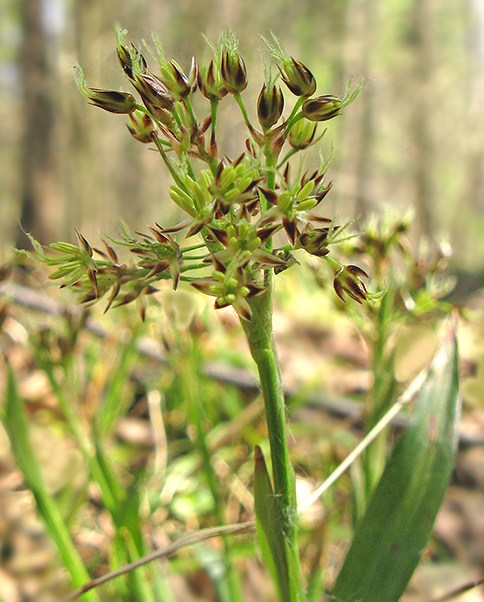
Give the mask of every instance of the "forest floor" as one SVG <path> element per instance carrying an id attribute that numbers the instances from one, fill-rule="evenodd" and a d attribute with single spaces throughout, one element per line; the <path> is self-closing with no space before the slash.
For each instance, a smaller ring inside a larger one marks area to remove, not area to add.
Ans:
<path id="1" fill-rule="evenodd" d="M 461 428 L 461 440 L 451 484 L 436 522 L 434 538 L 404 597 L 405 602 L 426 602 L 473 579 L 482 577 L 484 558 L 484 376 L 480 364 L 479 341 L 469 339 L 482 330 L 484 322 L 484 297 L 476 294 L 466 315 L 471 321 L 461 327 L 461 364 L 464 405 Z M 35 509 L 35 503 L 11 457 L 8 440 L 4 431 L 0 429 L 0 599 L 4 602 L 55 602 L 65 587 L 66 579 L 55 550 Z M 353 327 L 339 323 L 337 330 L 326 323 L 322 328 L 281 312 L 275 315 L 276 338 L 286 385 L 291 390 L 314 391 L 315 387 L 323 387 L 322 399 L 362 398 L 370 385 L 371 380 L 366 349 Z M 50 422 L 44 418 L 47 412 L 56 412 L 55 403 L 45 376 L 35 363 L 25 335 L 27 324 L 37 320 L 40 329 L 44 319 L 41 314 L 25 319 L 28 310 L 16 303 L 4 317 L 0 341 L 3 352 L 8 347 L 12 363 L 20 375 L 19 385 L 32 421 L 32 437 L 45 475 L 53 490 L 60 492 L 79 458 L 70 441 L 49 437 Z M 96 493 L 93 489 L 79 519 L 75 540 L 83 558 L 91 562 L 93 557 L 99 557 L 99 574 L 106 571 L 111 527 L 103 513 Z M 332 429 L 334 433 L 357 432 L 361 415 L 337 416 L 327 408 L 298 402 L 291 431 L 294 438 L 299 437 L 303 425 L 324 425 L 323 432 Z M 153 449 L 153 435 L 142 409 L 133 401 L 129 413 L 118 422 L 115 435 L 118 440 L 133 442 L 148 453 Z M 203 570 L 192 572 L 186 583 L 180 584 L 175 577 L 173 586 L 180 600 L 210 600 L 211 591 Z M 243 357 L 246 352 L 243 340 L 233 336 L 235 328 L 234 316 L 228 311 L 218 315 L 234 357 Z M 255 590 L 267 578 L 259 563 L 251 560 L 249 572 Z M 484 601 L 484 592 L 477 588 L 457 598 L 463 602 Z M 345 455 L 348 444 L 336 435 L 330 440 L 337 450 L 331 452 L 334 456 Z M 321 450 L 311 447 L 315 439 L 303 439 L 304 453 L 318 455 Z M 222 365 L 222 375 L 246 374 Z M 208 353 L 215 343 L 204 337 L 200 338 Z M 337 547 L 326 552 L 342 554 Z"/>

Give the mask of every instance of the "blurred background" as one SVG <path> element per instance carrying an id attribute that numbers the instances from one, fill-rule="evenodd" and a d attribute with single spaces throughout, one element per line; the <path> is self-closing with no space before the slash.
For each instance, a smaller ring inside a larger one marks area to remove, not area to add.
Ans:
<path id="1" fill-rule="evenodd" d="M 114 116 L 87 105 L 73 82 L 72 65 L 82 64 L 89 86 L 129 91 L 115 55 L 115 25 L 128 29 L 128 41 L 150 40 L 152 31 L 160 37 L 167 55 L 188 69 L 192 54 L 202 58 L 211 53 L 201 34 L 215 41 L 221 29 L 234 28 L 250 73 L 245 102 L 252 110 L 262 82 L 250 77 L 253 65 L 260 62 L 264 44 L 259 35 L 277 34 L 290 54 L 303 61 L 315 74 L 319 84 L 318 94 L 343 94 L 348 78 L 367 78 L 369 86 L 345 114 L 330 123 L 322 146 L 326 155 L 334 144 L 334 159 L 330 174 L 335 185 L 327 205 L 341 217 L 356 217 L 389 206 L 399 209 L 415 208 L 417 236 L 427 235 L 448 241 L 454 248 L 454 264 L 469 271 L 484 269 L 484 179 L 483 168 L 484 146 L 484 4 L 479 0 L 448 1 L 434 0 L 301 0 L 297 1 L 209 0 L 110 2 L 106 0 L 3 0 L 0 6 L 0 99 L 3 120 L 0 129 L 0 247 L 4 253 L 13 243 L 24 244 L 18 222 L 43 243 L 71 238 L 74 225 L 90 238 L 113 230 L 120 217 L 138 229 L 155 220 L 164 223 L 173 219 L 166 191 L 166 178 L 159 156 L 129 137 L 122 116 Z M 237 112 L 224 136 L 227 153 L 238 154 L 246 134 Z M 227 97 L 221 105 L 229 112 L 233 103 Z"/>
<path id="2" fill-rule="evenodd" d="M 125 116 L 113 115 L 88 105 L 74 83 L 72 65 L 81 64 L 89 86 L 132 92 L 122 73 L 115 51 L 115 27 L 128 29 L 127 41 L 137 45 L 157 34 L 167 54 L 187 71 L 193 54 L 203 61 L 212 54 L 203 36 L 216 43 L 220 31 L 232 28 L 239 38 L 250 78 L 244 96 L 251 118 L 262 83 L 260 64 L 265 37 L 274 31 L 290 54 L 308 66 L 318 80 L 318 94 L 344 94 L 348 80 L 366 79 L 367 87 L 341 116 L 329 122 L 321 146 L 324 157 L 334 156 L 328 177 L 335 185 L 325 201 L 324 214 L 340 221 L 365 216 L 391 209 L 399 215 L 412 208 L 416 217 L 410 233 L 420 267 L 419 242 L 444 241 L 453 246 L 452 271 L 469 276 L 465 285 L 470 291 L 484 284 L 484 0 L 240 0 L 0 0 L 0 265 L 12 255 L 11 247 L 29 245 L 21 228 L 43 243 L 74 239 L 74 226 L 94 245 L 122 219 L 136 232 L 155 222 L 168 227 L 180 218 L 167 193 L 170 181 L 158 154 L 128 135 Z M 199 475 L 198 450 L 189 417 L 190 400 L 184 388 L 187 356 L 200 373 L 205 425 L 221 484 L 220 500 L 228 500 L 227 522 L 251 516 L 250 494 L 244 489 L 252 477 L 252 447 L 266 436 L 255 391 L 232 375 L 253 367 L 232 311 L 213 313 L 201 301 L 188 332 L 176 333 L 168 297 L 151 306 L 144 326 L 126 307 L 101 317 L 104 305 L 89 310 L 107 331 L 89 326 L 87 315 L 33 301 L 31 313 L 25 290 L 0 307 L 0 351 L 7 349 L 16 374 L 51 495 L 57 499 L 86 565 L 94 577 L 129 560 L 113 547 L 115 528 L 59 411 L 62 390 L 83 419 L 104 407 L 117 409 L 101 443 L 125 486 L 142 470 L 164 454 L 165 467 L 142 492 L 159 497 L 157 478 L 170 494 L 141 525 L 149 546 L 161 546 L 186 531 L 213 524 L 217 498 Z M 304 412 L 291 423 L 294 460 L 302 484 L 322 481 L 360 438 L 346 414 L 328 418 L 318 405 L 305 407 L 307 391 L 323 391 L 338 408 L 348 397 L 364 400 L 373 382 L 369 354 L 351 320 L 351 304 L 339 305 L 316 265 L 309 276 L 295 269 L 280 277 L 275 322 L 276 337 L 286 384 L 299 393 L 293 407 Z M 483 301 L 461 330 L 466 425 L 472 427 L 457 462 L 453 484 L 437 524 L 429 558 L 480 568 L 484 565 L 484 408 Z M 58 601 L 49 570 L 58 579 L 60 563 L 38 520 L 28 485 L 14 464 L 5 432 L 0 429 L 0 602 Z M 327 506 L 306 529 L 308 557 L 316 568 L 321 564 L 332 580 L 350 534 L 348 481 L 343 481 Z M 232 98 L 221 101 L 217 142 L 232 159 L 242 152 L 247 131 Z M 142 356 L 136 346 L 141 334 L 164 344 L 164 365 Z M 155 392 L 154 406 L 162 404 L 168 443 L 152 439 L 150 396 Z M 206 580 L 200 553 L 198 563 L 176 565 L 172 574 L 183 573 L 193 590 Z M 247 560 L 251 581 L 267 582 L 252 548 L 242 541 L 236 553 Z M 309 538 L 320 527 L 325 544 L 314 563 Z M 447 591 L 448 565 L 431 579 Z M 132 599 L 112 585 L 103 600 Z M 455 575 L 454 586 L 476 575 L 460 571 Z M 204 596 L 178 595 L 177 600 L 214 599 L 210 592 Z M 0 364 L 0 402 L 4 399 L 4 364 Z M 195 106 L 200 121 L 207 115 L 208 103 Z M 417 324 L 430 314 L 411 314 Z M 145 52 L 150 68 L 156 72 L 155 61 Z M 135 477 L 133 491 L 145 484 Z M 35 287 L 46 278 L 34 274 Z M 69 586 L 62 574 L 59 589 Z M 407 338 L 421 340 L 410 329 Z M 204 371 L 210 361 L 217 369 Z"/>

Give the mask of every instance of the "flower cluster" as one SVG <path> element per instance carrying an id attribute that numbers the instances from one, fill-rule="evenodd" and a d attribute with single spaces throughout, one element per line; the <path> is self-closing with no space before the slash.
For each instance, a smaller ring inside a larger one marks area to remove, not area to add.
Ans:
<path id="1" fill-rule="evenodd" d="M 180 280 L 188 281 L 198 290 L 215 297 L 215 307 L 232 306 L 244 320 L 251 320 L 251 298 L 265 292 L 270 271 L 278 273 L 295 263 L 294 251 L 301 249 L 327 260 L 335 272 L 335 290 L 341 298 L 344 294 L 359 302 L 368 298 L 368 291 L 360 279 L 366 272 L 354 266 L 343 266 L 329 257 L 329 246 L 347 238 L 344 234 L 349 223 L 340 227 L 316 211 L 332 187 L 326 180 L 328 162 L 321 161 L 320 168 L 311 173 L 304 171 L 302 160 L 294 169 L 293 158 L 318 141 L 317 131 L 318 123 L 334 118 L 357 96 L 362 87 L 361 83 L 351 92 L 350 85 L 342 98 L 332 95 L 314 96 L 317 86 L 316 78 L 303 63 L 287 55 L 277 38 L 264 42 L 278 69 L 265 66 L 265 81 L 258 96 L 255 109 L 258 125 L 251 121 L 241 94 L 248 86 L 247 69 L 234 33 L 222 33 L 216 45 L 210 44 L 214 57 L 206 64 L 199 64 L 194 57 L 186 74 L 175 60 L 168 60 L 159 39 L 154 38 L 155 51 L 148 49 L 158 66 L 156 74 L 150 70 L 142 49 L 125 42 L 126 32 L 118 30 L 116 35 L 117 55 L 125 76 L 140 99 L 129 93 L 87 87 L 81 67 L 75 67 L 75 77 L 80 90 L 92 104 L 110 112 L 128 115 L 128 131 L 138 142 L 154 145 L 174 181 L 168 194 L 186 215 L 186 219 L 173 228 L 151 227 L 150 233 L 133 236 L 124 226 L 122 239 L 115 242 L 128 248 L 136 260 L 134 265 L 121 264 L 112 246 L 105 243 L 105 250 L 93 250 L 79 233 L 79 247 L 62 243 L 51 246 L 65 254 L 53 259 L 43 255 L 45 262 L 59 267 L 51 277 L 83 292 L 82 301 L 89 302 L 108 294 L 108 306 L 124 304 L 153 291 L 157 280 L 171 279 L 175 289 Z M 217 142 L 218 103 L 231 96 L 236 101 L 248 130 L 244 151 L 235 160 L 219 154 Z M 195 113 L 191 98 L 198 92 L 208 101 L 207 112 L 200 120 Z M 279 79 L 293 97 L 292 107 L 285 118 L 286 98 Z M 198 236 L 196 243 L 187 246 L 180 241 Z"/>

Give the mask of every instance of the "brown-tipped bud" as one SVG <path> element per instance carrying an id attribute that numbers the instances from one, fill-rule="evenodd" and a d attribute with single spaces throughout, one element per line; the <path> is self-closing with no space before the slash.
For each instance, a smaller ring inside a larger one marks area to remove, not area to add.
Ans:
<path id="1" fill-rule="evenodd" d="M 131 135 L 137 140 L 142 143 L 149 143 L 153 141 L 152 134 L 155 131 L 155 127 L 151 117 L 140 111 L 136 111 L 129 115 L 130 123 L 127 127 Z"/>
<path id="2" fill-rule="evenodd" d="M 319 257 L 327 255 L 329 251 L 327 247 L 328 244 L 329 228 L 316 228 L 300 234 L 299 241 L 300 245 L 309 253 Z"/>
<path id="3" fill-rule="evenodd" d="M 135 110 L 136 106 L 136 99 L 131 94 L 115 91 L 109 91 L 92 88 L 90 88 L 91 95 L 89 98 L 89 104 L 91 104 L 112 113 L 119 114 L 128 114 Z"/>
<path id="4" fill-rule="evenodd" d="M 120 114 L 128 114 L 135 110 L 136 106 L 136 100 L 131 94 L 115 91 L 105 90 L 94 88 L 88 88 L 82 70 L 79 66 L 74 66 L 74 74 L 75 80 L 81 93 L 88 99 L 89 103 L 110 112 Z"/>
<path id="5" fill-rule="evenodd" d="M 220 74 L 217 69 L 213 60 L 211 60 L 208 66 L 200 66 L 198 74 L 198 84 L 201 92 L 208 100 L 213 101 L 222 99 L 227 93 L 227 92 Z"/>
<path id="6" fill-rule="evenodd" d="M 197 74 L 196 62 L 194 68 L 192 62 L 193 74 L 190 76 L 195 78 L 194 81 L 190 81 L 176 62 L 172 60 L 173 61 L 168 61 L 160 65 L 161 78 L 164 84 L 171 94 L 176 100 L 180 100 L 186 97 L 191 93 L 193 84 L 196 86 L 196 72 Z"/>
<path id="7" fill-rule="evenodd" d="M 145 105 L 149 105 L 168 110 L 172 110 L 174 103 L 174 101 L 165 84 L 159 79 L 152 75 L 142 74 L 137 76 L 134 85 L 140 94 Z"/>
<path id="8" fill-rule="evenodd" d="M 174 118 L 169 110 L 153 105 L 146 101 L 144 104 L 152 117 L 157 121 L 165 126 L 169 129 L 173 126 L 174 122 Z"/>
<path id="9" fill-rule="evenodd" d="M 114 264 L 118 264 L 118 258 L 116 253 L 113 248 L 109 245 L 103 239 L 103 243 L 106 249 L 108 255 L 111 260 Z"/>
<path id="10" fill-rule="evenodd" d="M 185 97 L 189 95 L 191 91 L 191 86 L 189 80 L 182 70 L 175 61 L 170 61 L 169 64 L 172 68 L 173 76 L 173 82 L 170 82 L 172 91 L 178 94 L 181 98 Z"/>
<path id="11" fill-rule="evenodd" d="M 335 291 L 342 301 L 345 301 L 345 294 L 360 304 L 367 299 L 368 292 L 364 283 L 361 279 L 362 277 L 369 278 L 368 274 L 358 266 L 352 265 L 343 266 L 336 272 L 334 280 L 334 287 Z"/>
<path id="12" fill-rule="evenodd" d="M 129 79 L 133 79 L 132 62 L 130 51 L 121 43 L 117 43 L 117 55 L 124 72 Z"/>
<path id="13" fill-rule="evenodd" d="M 144 58 L 135 46 L 132 43 L 129 48 L 124 44 L 124 38 L 127 32 L 120 30 L 116 30 L 116 44 L 117 56 L 125 74 L 131 81 L 134 79 L 133 68 L 134 67 L 133 62 L 137 64 L 134 66 L 143 72 L 147 69 L 146 61 Z"/>
<path id="14" fill-rule="evenodd" d="M 284 97 L 280 88 L 274 85 L 270 90 L 264 83 L 264 85 L 259 95 L 257 105 L 257 112 L 259 122 L 264 129 L 269 129 L 278 121 L 282 114 L 284 106 Z"/>
<path id="15" fill-rule="evenodd" d="M 229 93 L 234 94 L 242 92 L 247 86 L 247 73 L 244 61 L 238 51 L 232 51 L 224 50 L 222 54 L 221 69 L 221 74 L 225 84 L 225 87 Z"/>
<path id="16" fill-rule="evenodd" d="M 196 91 L 198 83 L 198 75 L 199 69 L 196 57 L 192 57 L 190 70 L 189 72 L 188 79 L 190 87 L 190 93 L 194 93 Z"/>
<path id="17" fill-rule="evenodd" d="M 75 228 L 73 228 L 79 243 L 79 247 L 85 251 L 91 258 L 93 254 L 93 250 L 92 248 L 84 236 Z"/>
<path id="18" fill-rule="evenodd" d="M 272 190 L 259 186 L 258 185 L 258 189 L 262 195 L 269 205 L 276 205 L 278 200 L 278 196 L 276 192 Z"/>
<path id="19" fill-rule="evenodd" d="M 302 112 L 306 119 L 313 121 L 320 122 L 329 120 L 336 116 L 341 112 L 342 102 L 340 98 L 332 95 L 326 95 L 305 101 L 302 107 Z"/>
<path id="20" fill-rule="evenodd" d="M 282 79 L 292 93 L 298 96 L 308 97 L 315 93 L 316 87 L 316 81 L 310 70 L 301 62 L 291 57 L 291 62 L 286 62 L 280 70 Z"/>
<path id="21" fill-rule="evenodd" d="M 120 63 L 126 76 L 132 81 L 134 80 L 133 67 L 133 56 L 135 61 L 138 61 L 139 67 L 142 71 L 147 71 L 147 64 L 145 59 L 143 56 L 136 48 L 132 43 L 130 50 L 123 45 L 118 43 L 117 50 L 117 55 Z"/>

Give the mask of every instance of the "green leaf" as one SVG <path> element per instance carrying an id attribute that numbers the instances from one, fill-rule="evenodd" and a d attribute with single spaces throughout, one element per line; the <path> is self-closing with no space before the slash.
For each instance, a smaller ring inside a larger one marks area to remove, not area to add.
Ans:
<path id="1" fill-rule="evenodd" d="M 255 510 L 257 526 L 258 540 L 265 563 L 278 589 L 279 597 L 282 602 L 298 602 L 303 600 L 302 588 L 299 575 L 299 568 L 297 560 L 292 558 L 289 546 L 284 536 L 283 525 L 284 524 L 280 508 L 275 497 L 263 454 L 259 446 L 255 446 L 254 496 Z"/>
<path id="2" fill-rule="evenodd" d="M 57 545 L 61 558 L 70 574 L 74 585 L 80 587 L 91 579 L 73 543 L 54 498 L 46 490 L 42 473 L 30 441 L 28 421 L 25 412 L 23 402 L 19 395 L 15 375 L 9 363 L 7 361 L 7 377 L 6 410 L 4 418 L 4 424 L 10 440 L 12 453 L 19 468 L 22 472 L 27 485 L 34 495 L 38 511 L 44 520 L 52 538 Z M 88 593 L 88 599 L 92 602 L 100 602 L 97 593 L 93 591 Z"/>
<path id="3" fill-rule="evenodd" d="M 459 393 L 458 355 L 454 324 L 452 320 L 429 369 L 428 375 L 416 402 L 410 424 L 397 443 L 389 460 L 365 514 L 357 528 L 354 538 L 331 594 L 331 599 L 341 602 L 397 602 L 403 593 L 418 563 L 430 537 L 435 519 L 444 497 L 454 461 L 456 446 L 456 434 L 460 408 Z"/>

